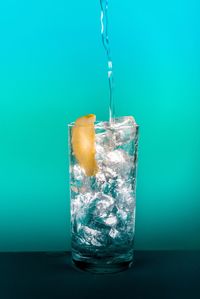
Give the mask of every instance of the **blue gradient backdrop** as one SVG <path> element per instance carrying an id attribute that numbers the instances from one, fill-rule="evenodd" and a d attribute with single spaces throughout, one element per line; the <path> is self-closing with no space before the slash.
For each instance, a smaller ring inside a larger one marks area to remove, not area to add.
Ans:
<path id="1" fill-rule="evenodd" d="M 108 119 L 108 84 L 106 76 L 106 57 L 101 43 L 100 28 L 100 8 L 98 0 L 81 1 L 47 0 L 42 1 L 8 0 L 0 3 L 0 243 L 0 250 L 62 250 L 69 249 L 69 206 L 67 124 L 81 115 L 95 113 L 98 119 Z M 200 0 L 139 1 L 125 0 L 110 0 L 110 36 L 113 58 L 115 81 L 115 94 L 117 115 L 134 115 L 140 125 L 139 167 L 138 171 L 136 249 L 200 249 L 200 182 L 199 178 L 200 168 L 200 116 Z"/>

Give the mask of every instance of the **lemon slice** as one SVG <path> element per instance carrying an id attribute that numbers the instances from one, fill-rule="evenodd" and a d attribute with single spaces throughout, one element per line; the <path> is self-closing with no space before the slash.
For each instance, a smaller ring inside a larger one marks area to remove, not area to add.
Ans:
<path id="1" fill-rule="evenodd" d="M 95 134 L 94 123 L 96 119 L 96 117 L 93 113 L 88 115 L 84 116 L 77 119 L 74 126 L 72 130 L 72 146 L 74 154 L 79 164 L 84 170 L 86 175 L 89 176 L 93 176 L 97 173 L 98 169 L 97 163 L 95 157 L 96 150 L 95 149 Z"/>

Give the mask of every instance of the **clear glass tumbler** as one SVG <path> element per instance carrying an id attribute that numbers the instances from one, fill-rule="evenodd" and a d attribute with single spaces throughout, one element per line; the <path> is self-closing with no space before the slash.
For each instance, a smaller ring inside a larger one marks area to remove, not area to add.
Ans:
<path id="1" fill-rule="evenodd" d="M 136 195 L 136 173 L 137 159 L 138 137 L 138 126 L 132 117 L 115 118 L 115 122 L 110 125 L 109 122 L 96 122 L 94 127 L 95 129 L 95 157 L 98 167 L 97 173 L 93 176 L 87 176 L 84 170 L 79 164 L 74 154 L 71 140 L 74 123 L 69 125 L 70 165 L 70 184 L 71 206 L 71 237 L 72 259 L 75 266 L 81 269 L 97 273 L 108 273 L 121 271 L 131 266 L 133 262 L 135 223 Z"/>

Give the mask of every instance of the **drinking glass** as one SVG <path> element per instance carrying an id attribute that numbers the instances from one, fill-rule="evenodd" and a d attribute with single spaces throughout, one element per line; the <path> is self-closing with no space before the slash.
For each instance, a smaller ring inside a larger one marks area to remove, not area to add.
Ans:
<path id="1" fill-rule="evenodd" d="M 139 127 L 131 117 L 116 118 L 114 123 L 104 122 L 95 122 L 95 157 L 98 167 L 97 173 L 93 176 L 87 176 L 84 170 L 79 164 L 73 151 L 72 140 L 72 134 L 74 123 L 69 124 L 70 171 L 71 223 L 71 238 L 72 260 L 75 266 L 81 269 L 96 273 L 108 273 L 121 271 L 131 266 L 133 262 L 135 227 L 136 195 L 136 177 L 137 163 L 138 141 L 138 133 Z"/>

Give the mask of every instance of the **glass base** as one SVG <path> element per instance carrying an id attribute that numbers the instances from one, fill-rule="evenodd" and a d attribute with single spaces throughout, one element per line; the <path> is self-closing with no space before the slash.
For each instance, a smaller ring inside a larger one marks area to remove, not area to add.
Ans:
<path id="1" fill-rule="evenodd" d="M 115 264 L 111 264 L 91 263 L 83 261 L 79 261 L 72 259 L 73 264 L 75 267 L 76 268 L 80 270 L 89 272 L 97 274 L 104 274 L 115 273 L 127 270 L 129 268 L 133 265 L 133 260 L 129 261 L 120 262 Z"/>

